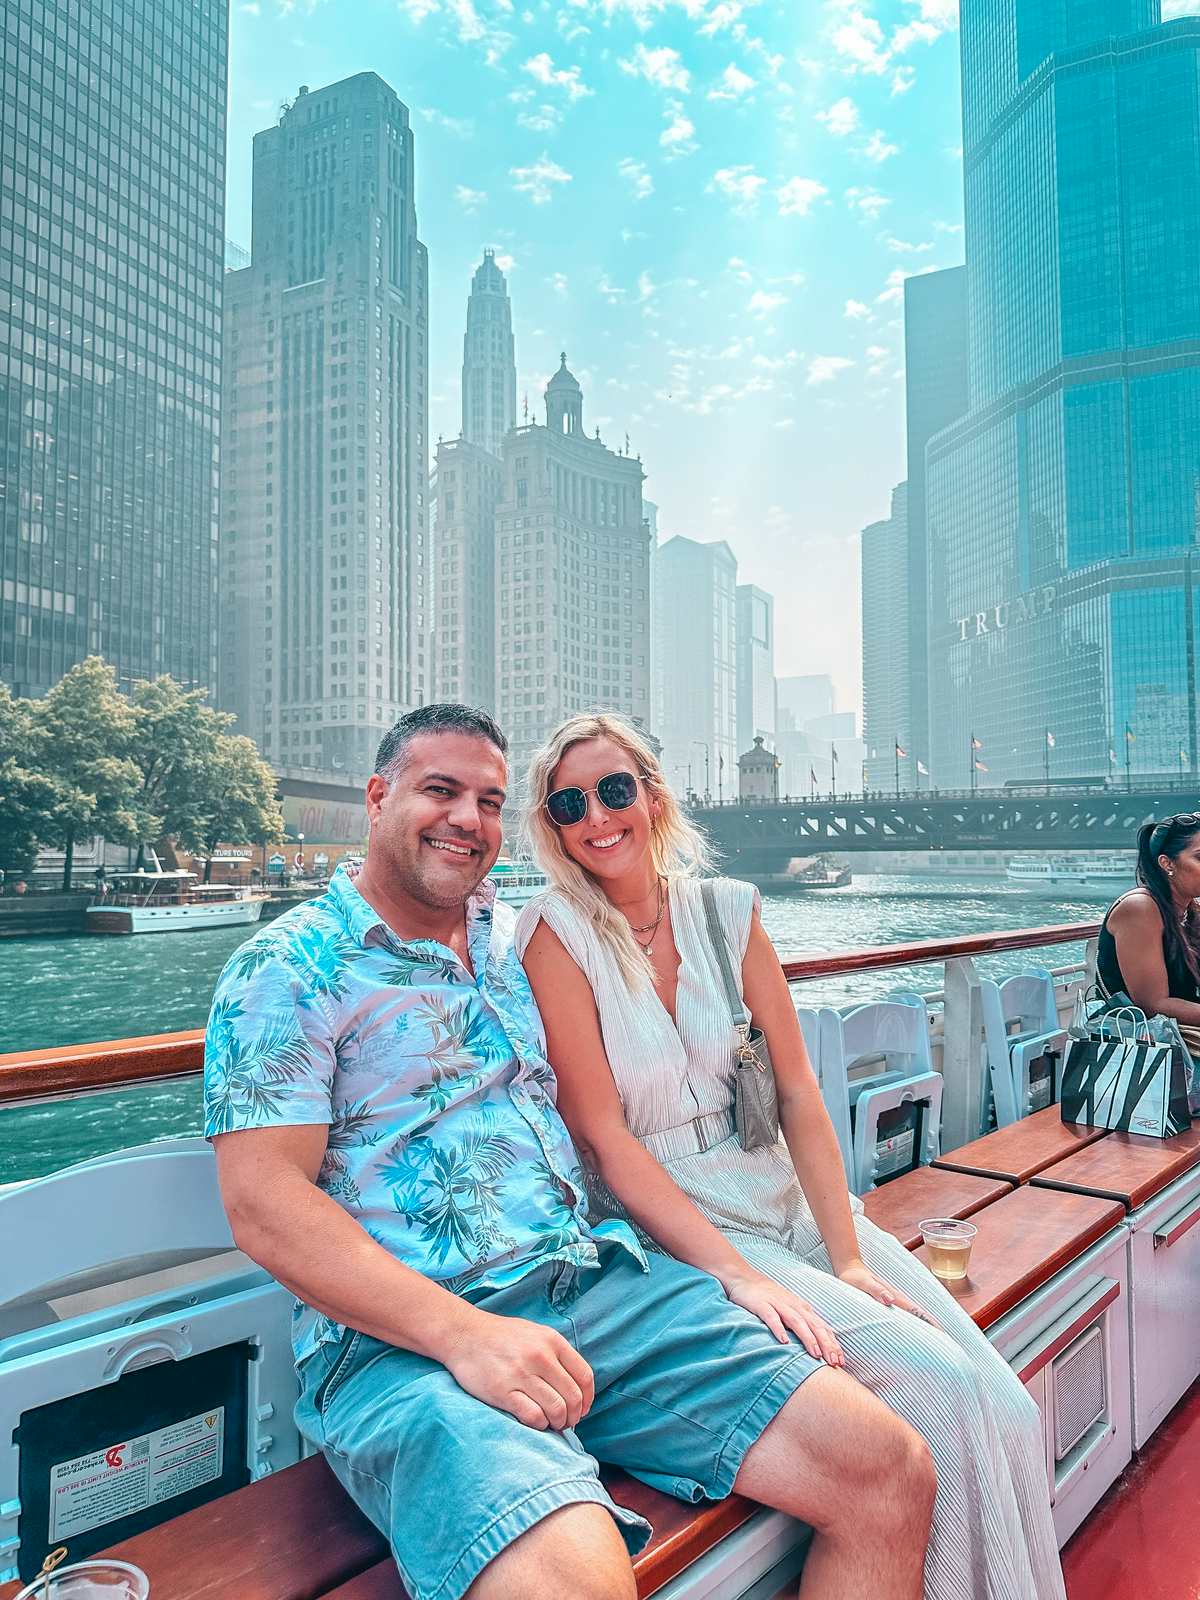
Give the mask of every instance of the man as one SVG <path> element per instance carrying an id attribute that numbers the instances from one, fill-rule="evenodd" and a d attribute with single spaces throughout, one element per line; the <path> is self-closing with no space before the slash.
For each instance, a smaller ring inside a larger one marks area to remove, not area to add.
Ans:
<path id="1" fill-rule="evenodd" d="M 294 1340 L 301 1390 L 296 1420 L 364 1510 L 386 1534 L 413 1600 L 634 1600 L 630 1555 L 650 1536 L 646 1522 L 614 1505 L 596 1475 L 598 1457 L 687 1499 L 721 1498 L 733 1489 L 808 1521 L 816 1530 L 801 1593 L 810 1600 L 918 1600 L 933 1491 L 933 1468 L 922 1440 L 864 1389 L 728 1302 L 714 1278 L 657 1254 L 648 1259 L 623 1222 L 588 1223 L 579 1162 L 557 1112 L 539 1019 L 512 944 L 513 916 L 484 881 L 500 850 L 507 773 L 504 736 L 485 713 L 437 704 L 409 713 L 384 737 L 366 793 L 370 832 L 366 862 L 353 880 L 339 870 L 326 893 L 269 924 L 232 957 L 217 987 L 206 1037 L 206 1118 L 236 1243 L 298 1296 Z"/>

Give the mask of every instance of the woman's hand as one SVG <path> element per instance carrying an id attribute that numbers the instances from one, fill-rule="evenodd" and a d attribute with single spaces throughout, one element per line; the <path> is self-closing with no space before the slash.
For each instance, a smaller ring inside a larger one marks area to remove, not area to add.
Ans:
<path id="1" fill-rule="evenodd" d="M 837 1273 L 839 1280 L 863 1292 L 883 1305 L 907 1311 L 926 1323 L 936 1326 L 932 1317 L 908 1297 L 872 1272 L 861 1260 L 855 1260 Z"/>
<path id="2" fill-rule="evenodd" d="M 844 1356 L 833 1330 L 807 1302 L 763 1274 L 747 1269 L 746 1273 L 721 1279 L 728 1299 L 758 1317 L 781 1343 L 787 1344 L 789 1331 L 796 1335 L 810 1355 L 823 1359 L 830 1367 L 844 1367 Z"/>

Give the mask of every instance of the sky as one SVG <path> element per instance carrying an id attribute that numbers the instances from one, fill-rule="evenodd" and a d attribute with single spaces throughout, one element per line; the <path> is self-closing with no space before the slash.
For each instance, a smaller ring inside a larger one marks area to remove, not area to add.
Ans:
<path id="1" fill-rule="evenodd" d="M 508 277 L 517 347 L 518 408 L 543 421 L 542 392 L 562 349 L 584 388 L 585 428 L 641 455 L 662 538 L 726 539 L 738 558 L 739 576 L 776 596 L 776 675 L 830 672 L 841 709 L 859 709 L 858 532 L 887 511 L 891 487 L 904 475 L 903 277 L 963 260 L 957 0 L 496 0 L 232 0 L 227 233 L 250 243 L 251 142 L 302 84 L 317 88 L 364 70 L 375 70 L 408 106 L 414 131 L 418 230 L 430 253 L 431 434 L 458 435 L 465 299 L 483 247 L 493 246 Z"/>

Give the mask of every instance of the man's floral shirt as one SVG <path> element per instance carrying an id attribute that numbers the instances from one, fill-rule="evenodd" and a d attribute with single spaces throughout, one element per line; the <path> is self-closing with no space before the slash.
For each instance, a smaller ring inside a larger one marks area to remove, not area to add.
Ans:
<path id="1" fill-rule="evenodd" d="M 449 948 L 431 940 L 404 940 L 392 932 L 339 868 L 326 892 L 265 926 L 230 958 L 218 982 L 206 1031 L 204 1087 L 206 1136 L 275 1125 L 328 1125 L 328 1147 L 316 1183 L 400 1261 L 454 1291 L 507 1284 L 548 1260 L 597 1265 L 596 1240 L 615 1239 L 644 1261 L 632 1232 L 621 1222 L 587 1223 L 584 1179 L 572 1141 L 555 1107 L 556 1086 L 536 1005 L 513 945 L 514 915 L 486 881 L 467 904 L 468 941 L 474 977 Z M 311 1308 L 297 1304 L 293 1333 L 297 1361 L 343 1329 Z"/>

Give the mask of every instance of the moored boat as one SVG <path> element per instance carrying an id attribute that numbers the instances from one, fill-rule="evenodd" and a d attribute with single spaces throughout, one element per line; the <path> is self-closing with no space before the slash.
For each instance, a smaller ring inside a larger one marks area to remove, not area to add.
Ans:
<path id="1" fill-rule="evenodd" d="M 197 883 L 196 874 L 181 869 L 167 870 L 157 868 L 151 871 L 144 869 L 112 874 L 111 885 L 85 912 L 88 933 L 129 934 L 193 930 L 258 923 L 269 896 L 263 891 L 238 885 Z"/>
<path id="2" fill-rule="evenodd" d="M 1134 879 L 1132 859 L 1121 853 L 1068 852 L 1064 853 L 1026 853 L 1014 855 L 1007 863 L 1005 874 L 1009 881 L 1036 886 L 1062 884 L 1132 886 Z"/>
<path id="3" fill-rule="evenodd" d="M 496 899 L 515 908 L 523 907 L 534 895 L 548 888 L 548 880 L 545 874 L 529 861 L 513 861 L 502 858 L 496 862 L 489 875 L 489 880 L 496 884 Z"/>

